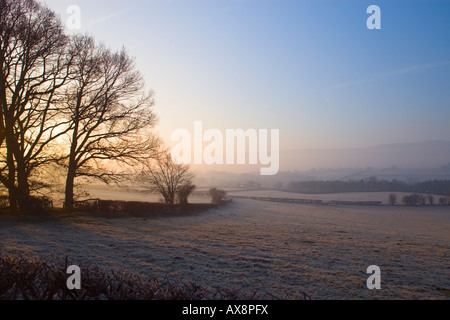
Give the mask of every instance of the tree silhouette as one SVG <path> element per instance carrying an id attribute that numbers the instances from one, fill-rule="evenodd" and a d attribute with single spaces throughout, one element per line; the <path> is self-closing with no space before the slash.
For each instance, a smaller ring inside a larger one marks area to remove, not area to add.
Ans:
<path id="1" fill-rule="evenodd" d="M 0 77 L 0 182 L 8 189 L 10 206 L 13 214 L 19 210 L 26 213 L 29 200 L 32 177 L 42 166 L 56 160 L 58 156 L 52 149 L 52 145 L 60 137 L 66 133 L 69 126 L 69 120 L 60 118 L 58 105 L 54 103 L 58 90 L 68 81 L 71 55 L 68 51 L 67 43 L 68 39 L 64 34 L 62 24 L 52 11 L 33 0 L 1 0 L 0 5 L 0 64 L 1 68 Z"/>
<path id="2" fill-rule="evenodd" d="M 120 179 L 122 168 L 153 158 L 161 143 L 151 131 L 157 120 L 152 110 L 153 102 L 152 93 L 145 93 L 142 75 L 136 70 L 134 62 L 124 50 L 113 52 L 101 45 L 97 45 L 92 37 L 84 36 L 66 36 L 60 19 L 51 10 L 34 0 L 0 0 L 0 152 L 0 183 L 7 188 L 10 208 L 13 213 L 31 211 L 31 192 L 46 185 L 40 175 L 48 165 L 58 163 L 67 169 L 65 196 L 66 212 L 73 209 L 73 192 L 76 178 L 82 176 L 98 179 L 107 182 Z"/>
<path id="3" fill-rule="evenodd" d="M 74 185 L 76 177 L 84 176 L 107 182 L 118 179 L 121 175 L 113 166 L 117 162 L 130 165 L 134 162 L 146 160 L 155 156 L 160 145 L 159 141 L 150 130 L 156 123 L 157 119 L 152 110 L 153 102 L 152 93 L 143 94 L 144 83 L 141 75 L 136 69 L 133 61 L 124 50 L 117 52 L 113 52 L 101 45 L 96 45 L 93 38 L 86 36 L 78 36 L 73 39 L 72 46 L 75 53 L 72 65 L 71 80 L 66 90 L 64 101 L 66 116 L 71 119 L 72 127 L 70 133 L 70 152 L 64 164 L 67 168 L 67 174 L 65 194 L 65 211 L 72 211 L 74 203 Z"/>
<path id="4" fill-rule="evenodd" d="M 220 204 L 223 202 L 223 198 L 226 196 L 227 192 L 221 189 L 213 188 L 212 187 L 209 191 L 209 192 L 212 197 L 212 203 Z"/>
<path id="5" fill-rule="evenodd" d="M 193 175 L 190 171 L 190 165 L 175 163 L 172 159 L 170 153 L 165 152 L 156 161 L 145 170 L 142 171 L 139 176 L 139 181 L 148 186 L 151 191 L 159 192 L 163 197 L 167 204 L 173 205 L 177 199 L 182 203 L 187 203 L 187 199 L 190 194 L 195 188 L 193 184 Z"/>

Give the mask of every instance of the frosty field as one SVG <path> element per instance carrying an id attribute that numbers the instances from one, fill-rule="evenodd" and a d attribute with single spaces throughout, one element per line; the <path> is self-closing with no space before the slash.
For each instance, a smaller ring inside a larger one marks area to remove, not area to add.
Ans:
<path id="1" fill-rule="evenodd" d="M 227 206 L 186 217 L 164 217 L 148 219 L 134 218 L 112 219 L 78 216 L 66 220 L 29 223 L 0 219 L 0 249 L 5 254 L 39 257 L 46 256 L 49 260 L 69 256 L 71 261 L 83 264 L 95 264 L 105 269 L 121 270 L 143 276 L 195 282 L 205 286 L 238 287 L 248 291 L 268 292 L 276 296 L 303 291 L 315 299 L 447 299 L 450 286 L 450 213 L 447 207 L 418 207 L 322 206 L 274 203 L 242 199 L 236 199 Z M 366 270 L 369 265 L 378 265 L 381 269 L 381 290 L 368 290 L 365 284 L 367 277 Z"/>

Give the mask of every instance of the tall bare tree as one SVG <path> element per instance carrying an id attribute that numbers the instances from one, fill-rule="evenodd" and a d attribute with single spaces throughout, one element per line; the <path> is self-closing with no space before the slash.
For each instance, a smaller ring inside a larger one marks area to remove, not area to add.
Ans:
<path id="1" fill-rule="evenodd" d="M 152 166 L 139 174 L 139 181 L 150 185 L 150 190 L 158 192 L 162 195 L 166 203 L 172 205 L 178 200 L 182 204 L 188 203 L 187 202 L 188 197 L 195 188 L 193 181 L 194 177 L 190 170 L 190 165 L 174 163 L 172 159 L 170 153 L 163 153 L 155 162 Z"/>
<path id="2" fill-rule="evenodd" d="M 74 192 L 75 178 L 83 176 L 98 179 L 104 182 L 119 179 L 118 163 L 130 165 L 156 156 L 160 143 L 151 130 L 156 123 L 157 119 L 152 109 L 154 103 L 151 92 L 145 94 L 143 77 L 135 68 L 134 60 L 130 58 L 124 49 L 119 52 L 113 52 L 101 45 L 97 45 L 92 37 L 86 36 L 77 36 L 72 41 L 73 52 L 77 52 L 73 60 L 71 82 L 67 88 L 65 97 L 66 115 L 71 120 L 72 126 L 70 133 L 70 149 L 68 157 L 65 163 L 68 172 L 66 181 L 65 196 L 65 211 L 69 212 L 73 210 L 74 202 Z"/>
<path id="3" fill-rule="evenodd" d="M 16 213 L 20 209 L 25 212 L 30 191 L 30 177 L 38 168 L 55 159 L 55 155 L 51 150 L 53 143 L 64 134 L 69 126 L 69 121 L 59 118 L 58 107 L 53 102 L 58 90 L 65 84 L 68 79 L 71 55 L 67 51 L 67 38 L 64 34 L 62 24 L 52 11 L 33 0 L 0 0 L 0 126 L 0 181 L 9 190 L 9 199 L 11 210 Z"/>

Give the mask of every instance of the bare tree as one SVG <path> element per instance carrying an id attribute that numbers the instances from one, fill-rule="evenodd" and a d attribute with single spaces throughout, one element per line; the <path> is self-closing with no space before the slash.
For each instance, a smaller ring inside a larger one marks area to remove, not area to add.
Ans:
<path id="1" fill-rule="evenodd" d="M 159 157 L 152 166 L 140 173 L 139 180 L 150 185 L 150 189 L 153 191 L 159 192 L 163 197 L 166 203 L 173 205 L 177 199 L 181 203 L 187 203 L 188 196 L 196 188 L 193 184 L 193 175 L 190 171 L 190 165 L 182 164 L 178 164 L 173 161 L 170 154 L 166 152 Z"/>
<path id="2" fill-rule="evenodd" d="M 121 171 L 117 167 L 147 160 L 155 156 L 160 145 L 159 139 L 155 137 L 151 130 L 158 120 L 152 110 L 153 103 L 152 92 L 144 94 L 144 82 L 140 73 L 136 70 L 133 59 L 128 56 L 124 49 L 119 52 L 113 52 L 101 45 L 97 45 L 92 37 L 85 36 L 78 36 L 73 39 L 73 50 L 76 54 L 73 59 L 72 78 L 65 95 L 66 116 L 71 119 L 72 127 L 70 133 L 70 149 L 68 157 L 64 163 L 67 168 L 67 174 L 65 194 L 65 212 L 73 211 L 74 201 L 74 191 L 75 179 L 82 176 L 97 179 L 107 183 L 119 179 Z"/>
<path id="3" fill-rule="evenodd" d="M 64 134 L 69 126 L 69 121 L 60 119 L 57 106 L 53 102 L 58 90 L 66 83 L 69 74 L 70 56 L 67 51 L 67 38 L 64 34 L 61 22 L 51 10 L 34 0 L 0 0 L 0 105 L 0 182 L 8 189 L 11 212 L 25 211 L 30 193 L 30 179 L 37 169 L 55 160 L 58 156 L 52 149 L 52 145 Z"/>
<path id="4" fill-rule="evenodd" d="M 43 167 L 54 162 L 62 164 L 67 168 L 66 191 L 66 210 L 71 211 L 73 204 L 73 192 L 75 179 L 80 176 L 92 177 L 106 182 L 119 179 L 119 168 L 152 158 L 160 143 L 151 130 L 156 123 L 156 117 L 152 110 L 153 102 L 152 93 L 144 93 L 144 83 L 141 75 L 136 69 L 133 61 L 124 50 L 115 53 L 95 43 L 89 36 L 75 36 L 71 41 L 65 34 L 61 22 L 51 10 L 34 0 L 0 0 L 0 152 L 0 181 L 8 190 L 10 207 L 13 212 L 25 211 L 32 190 L 46 185 L 41 177 Z M 60 147 L 64 144 L 63 137 L 69 137 L 69 150 Z"/>
<path id="5" fill-rule="evenodd" d="M 397 204 L 397 195 L 395 194 L 390 194 L 388 200 L 389 205 L 394 206 Z"/>

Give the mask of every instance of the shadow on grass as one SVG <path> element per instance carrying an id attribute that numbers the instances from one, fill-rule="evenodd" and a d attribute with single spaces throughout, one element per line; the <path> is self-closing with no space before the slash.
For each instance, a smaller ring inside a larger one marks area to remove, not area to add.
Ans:
<path id="1" fill-rule="evenodd" d="M 28 214 L 12 215 L 8 208 L 0 208 L 0 218 L 4 220 L 30 222 L 40 222 L 80 217 L 124 218 L 131 217 L 146 218 L 170 216 L 188 216 L 197 214 L 209 210 L 218 208 L 227 204 L 226 202 L 220 203 L 177 204 L 171 205 L 163 203 L 140 202 L 132 201 L 120 201 L 95 199 L 77 203 L 73 212 L 69 214 L 63 212 L 63 208 L 52 208 L 48 210 L 41 210 L 38 212 L 32 212 Z"/>

